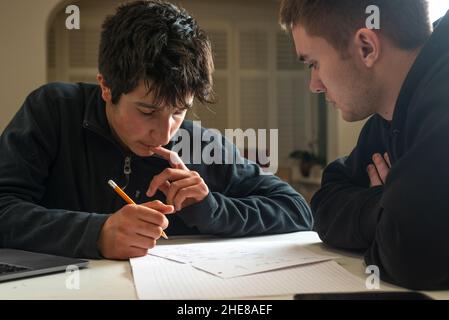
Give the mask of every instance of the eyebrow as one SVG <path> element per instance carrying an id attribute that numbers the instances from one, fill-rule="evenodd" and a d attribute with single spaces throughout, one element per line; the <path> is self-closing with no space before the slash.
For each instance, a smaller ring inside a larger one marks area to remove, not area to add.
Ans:
<path id="1" fill-rule="evenodd" d="M 300 62 L 305 62 L 309 60 L 309 56 L 307 55 L 305 55 L 299 54 L 298 59 Z"/>
<path id="2" fill-rule="evenodd" d="M 135 104 L 140 107 L 156 110 L 160 109 L 160 107 L 155 105 L 150 104 L 138 101 L 136 101 Z M 187 109 L 191 109 L 193 106 L 193 102 L 186 105 L 186 108 L 175 108 L 181 110 Z"/>
<path id="3" fill-rule="evenodd" d="M 144 103 L 145 102 L 136 101 L 135 103 L 136 105 L 141 107 L 151 109 L 155 109 L 153 110 L 159 109 L 159 107 L 155 105 Z"/>

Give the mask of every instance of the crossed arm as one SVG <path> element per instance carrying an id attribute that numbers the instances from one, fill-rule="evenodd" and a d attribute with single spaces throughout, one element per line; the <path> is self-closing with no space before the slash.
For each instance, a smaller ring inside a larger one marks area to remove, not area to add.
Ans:
<path id="1" fill-rule="evenodd" d="M 377 153 L 372 156 L 373 164 L 367 165 L 367 171 L 370 181 L 370 187 L 375 187 L 384 185 L 391 167 L 391 162 L 388 153 L 384 153 L 383 156 Z"/>

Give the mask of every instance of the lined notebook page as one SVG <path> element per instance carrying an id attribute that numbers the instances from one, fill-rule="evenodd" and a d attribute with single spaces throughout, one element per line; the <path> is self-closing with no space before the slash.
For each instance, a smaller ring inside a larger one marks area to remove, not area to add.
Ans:
<path id="1" fill-rule="evenodd" d="M 274 296 L 279 295 L 292 295 L 298 293 L 336 292 L 366 291 L 365 283 L 350 273 L 333 261 L 322 262 L 309 265 L 294 267 L 231 279 L 223 279 L 194 268 L 188 264 L 184 264 L 149 255 L 144 257 L 131 259 L 133 273 L 135 285 L 139 299 L 217 299 Z"/>

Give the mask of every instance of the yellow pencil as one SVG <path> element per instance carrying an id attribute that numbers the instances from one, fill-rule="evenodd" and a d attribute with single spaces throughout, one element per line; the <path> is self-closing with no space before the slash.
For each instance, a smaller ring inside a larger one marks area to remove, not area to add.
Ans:
<path id="1" fill-rule="evenodd" d="M 119 196 L 129 204 L 137 204 L 118 186 L 113 180 L 109 180 L 108 182 L 109 184 Z M 168 236 L 164 233 L 166 232 L 162 231 L 161 236 L 166 239 L 168 239 Z"/>

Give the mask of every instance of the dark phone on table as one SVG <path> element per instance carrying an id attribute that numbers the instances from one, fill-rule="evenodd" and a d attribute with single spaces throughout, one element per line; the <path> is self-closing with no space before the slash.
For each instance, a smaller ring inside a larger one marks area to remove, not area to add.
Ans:
<path id="1" fill-rule="evenodd" d="M 399 292 L 393 291 L 395 292 L 372 291 L 374 292 L 364 292 L 342 293 L 328 293 L 306 294 L 298 294 L 294 295 L 294 300 L 433 300 L 428 296 L 419 292 L 409 291 Z"/>

